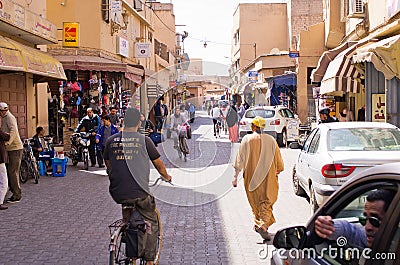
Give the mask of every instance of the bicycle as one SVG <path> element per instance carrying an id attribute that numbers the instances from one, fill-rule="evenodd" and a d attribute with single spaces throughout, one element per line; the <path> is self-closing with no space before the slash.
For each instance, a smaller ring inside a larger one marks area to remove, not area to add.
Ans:
<path id="1" fill-rule="evenodd" d="M 110 252 L 109 259 L 109 265 L 124 264 L 124 265 L 137 264 L 143 265 L 147 262 L 141 258 L 137 259 L 127 257 L 126 251 L 127 235 L 126 235 L 129 224 L 129 221 L 122 219 L 118 219 L 109 226 L 111 240 L 110 238 L 109 251 Z M 158 264 L 160 257 L 161 250 L 162 246 L 162 226 L 160 218 L 160 213 L 156 207 L 157 220 L 159 228 L 158 233 L 157 251 L 156 256 L 154 260 L 154 264 Z M 149 187 L 153 187 L 157 185 L 159 181 L 163 181 L 173 185 L 171 181 L 166 181 L 163 177 L 159 177 L 153 184 L 149 185 Z M 128 210 L 132 210 L 131 214 L 136 211 L 136 207 L 132 205 L 123 205 L 122 208 Z M 144 227 L 136 227 L 137 230 L 143 231 Z"/>
<path id="2" fill-rule="evenodd" d="M 39 174 L 38 165 L 35 157 L 33 154 L 32 148 L 30 144 L 30 139 L 24 139 L 23 142 L 23 151 L 21 163 L 19 176 L 21 183 L 26 183 L 29 177 L 32 176 L 35 182 L 35 184 L 38 184 L 39 179 L 40 175 Z"/>

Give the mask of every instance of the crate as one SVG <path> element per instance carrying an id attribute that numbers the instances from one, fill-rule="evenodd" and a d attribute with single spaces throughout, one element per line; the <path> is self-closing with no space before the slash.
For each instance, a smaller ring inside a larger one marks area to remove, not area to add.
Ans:
<path id="1" fill-rule="evenodd" d="M 59 158 L 52 158 L 52 166 L 53 176 L 56 177 L 64 177 L 66 174 L 66 170 L 68 159 L 68 158 L 61 159 Z"/>

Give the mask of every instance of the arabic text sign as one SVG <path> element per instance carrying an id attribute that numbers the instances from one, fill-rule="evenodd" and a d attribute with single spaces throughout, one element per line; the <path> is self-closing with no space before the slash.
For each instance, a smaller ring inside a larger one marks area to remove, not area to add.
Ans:
<path id="1" fill-rule="evenodd" d="M 372 94 L 372 121 L 382 122 L 386 122 L 386 113 L 385 98 L 385 94 Z"/>

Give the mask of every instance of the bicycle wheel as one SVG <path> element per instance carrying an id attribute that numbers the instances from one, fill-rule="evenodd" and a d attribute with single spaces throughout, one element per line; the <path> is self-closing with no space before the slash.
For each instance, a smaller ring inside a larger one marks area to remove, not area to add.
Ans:
<path id="1" fill-rule="evenodd" d="M 37 184 L 38 184 L 39 179 L 39 175 L 38 168 L 36 162 L 32 161 L 31 160 L 31 164 L 30 166 L 32 175 L 34 179 L 36 185 Z"/>
<path id="2" fill-rule="evenodd" d="M 84 170 L 88 170 L 89 168 L 89 155 L 88 153 L 84 153 L 83 155 L 84 169 Z"/>
<path id="3" fill-rule="evenodd" d="M 110 254 L 109 257 L 109 264 L 111 265 L 124 264 L 132 264 L 131 259 L 129 259 L 126 255 L 125 243 L 124 241 L 125 235 L 126 225 L 124 225 L 120 227 L 113 233 L 109 247 Z"/>
<path id="4" fill-rule="evenodd" d="M 21 162 L 19 176 L 21 183 L 26 183 L 28 179 L 30 174 L 29 169 L 29 164 L 27 160 L 22 160 Z"/>

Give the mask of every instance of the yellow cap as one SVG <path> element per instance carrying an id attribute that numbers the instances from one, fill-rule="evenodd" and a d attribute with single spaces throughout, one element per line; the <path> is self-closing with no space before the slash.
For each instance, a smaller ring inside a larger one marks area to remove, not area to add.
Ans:
<path id="1" fill-rule="evenodd" d="M 260 128 L 265 128 L 266 123 L 265 119 L 259 116 L 257 116 L 253 119 L 252 124 L 254 124 L 256 126 Z"/>

